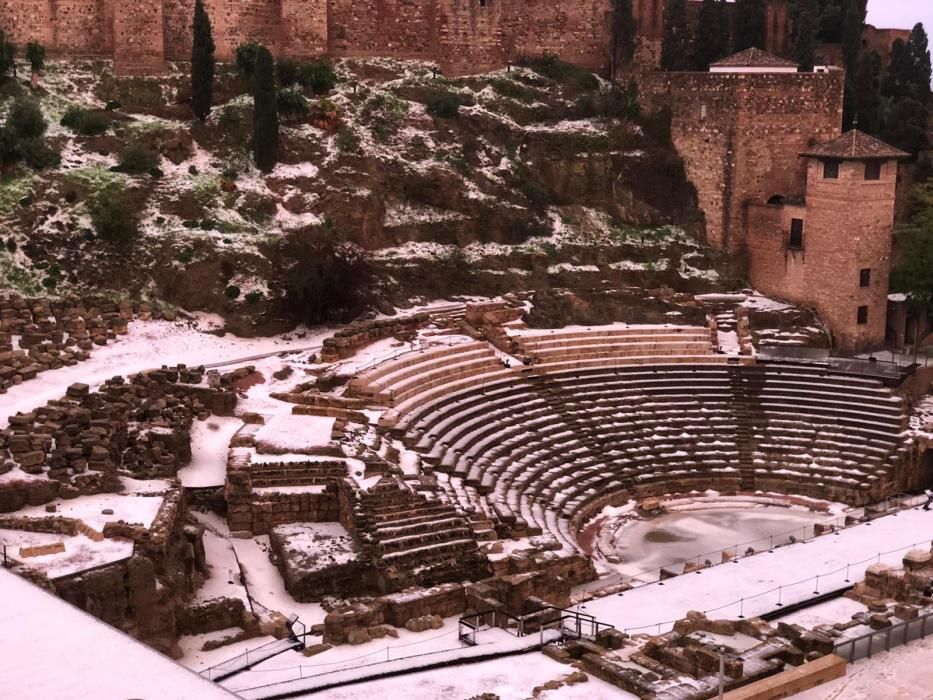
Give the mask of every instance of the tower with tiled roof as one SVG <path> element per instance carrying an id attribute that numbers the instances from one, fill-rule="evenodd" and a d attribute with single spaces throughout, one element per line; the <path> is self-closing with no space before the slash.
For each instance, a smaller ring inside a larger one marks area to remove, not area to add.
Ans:
<path id="1" fill-rule="evenodd" d="M 884 345 L 891 261 L 898 160 L 909 155 L 855 128 L 830 141 L 814 145 L 800 154 L 808 169 L 805 196 L 802 200 L 778 199 L 752 208 L 748 231 L 751 281 L 764 291 L 816 308 L 832 332 L 835 346 L 844 351 L 873 350 Z"/>

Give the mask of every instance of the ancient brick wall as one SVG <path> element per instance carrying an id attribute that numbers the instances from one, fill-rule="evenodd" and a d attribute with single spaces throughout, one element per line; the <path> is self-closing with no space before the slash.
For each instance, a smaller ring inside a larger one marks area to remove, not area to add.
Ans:
<path id="1" fill-rule="evenodd" d="M 503 19 L 501 30 L 508 60 L 525 54 L 530 55 L 548 53 L 559 55 L 566 60 L 597 71 L 608 64 L 609 25 L 611 14 L 611 3 L 607 0 L 537 0 L 525 2 L 513 2 L 507 4 L 508 13 Z M 476 10 L 478 3 L 470 3 Z M 489 67 L 496 66 L 494 61 Z"/>
<path id="2" fill-rule="evenodd" d="M 165 60 L 163 36 L 161 32 L 152 31 L 152 27 L 163 27 L 163 6 L 161 0 L 116 0 L 114 14 L 113 39 L 115 55 L 122 57 L 118 65 L 123 71 L 136 74 L 157 73 L 163 69 Z"/>
<path id="3" fill-rule="evenodd" d="M 54 0 L 20 0 L 16 2 L 0 2 L 0 27 L 13 34 L 13 41 L 19 45 L 35 40 L 47 46 L 52 46 L 55 42 Z"/>
<path id="4" fill-rule="evenodd" d="M 113 51 L 113 29 L 115 0 L 51 0 L 52 22 L 54 30 L 54 42 L 51 48 L 71 54 L 80 55 L 106 54 Z M 19 34 L 19 28 L 14 28 L 13 36 L 16 43 Z M 19 37 L 19 44 L 29 40 L 24 37 Z"/>
<path id="5" fill-rule="evenodd" d="M 298 58 L 308 58 L 322 55 L 328 51 L 328 0 L 281 0 L 282 51 L 287 55 Z"/>
<path id="6" fill-rule="evenodd" d="M 445 72 L 456 74 L 480 71 L 501 66 L 523 54 L 555 53 L 565 59 L 596 70 L 608 65 L 609 28 L 612 14 L 612 0 L 365 0 L 204 0 L 213 25 L 218 59 L 229 59 L 240 42 L 256 39 L 278 55 L 308 57 L 328 53 L 334 56 L 389 57 L 437 61 Z M 102 55 L 115 54 L 119 67 L 129 72 L 151 72 L 161 66 L 161 59 L 186 60 L 190 56 L 192 0 L 0 0 L 0 24 L 19 45 L 37 38 L 54 52 Z M 633 9 L 640 36 L 636 55 L 638 64 L 655 68 L 659 60 L 665 0 L 634 0 Z M 779 53 L 786 52 L 790 29 L 785 0 L 770 0 L 766 48 Z"/>
<path id="7" fill-rule="evenodd" d="M 335 56 L 385 56 L 429 60 L 433 60 L 436 56 L 438 19 L 436 2 L 420 0 L 370 0 L 364 3 L 357 0 L 330 0 L 328 18 L 329 30 L 329 53 Z"/>
<path id="8" fill-rule="evenodd" d="M 842 121 L 843 72 L 835 71 L 830 73 L 764 74 L 658 73 L 643 75 L 640 80 L 644 102 L 650 108 L 669 107 L 672 115 L 672 137 L 676 148 L 684 160 L 688 177 L 697 189 L 700 205 L 706 216 L 707 238 L 713 246 L 734 251 L 743 250 L 747 204 L 777 195 L 788 197 L 802 195 L 805 187 L 805 170 L 797 155 L 814 143 L 829 140 L 839 135 Z"/>
<path id="9" fill-rule="evenodd" d="M 787 205 L 758 203 L 748 206 L 748 226 L 749 234 L 747 238 L 749 277 L 761 292 L 786 299 L 805 300 L 808 294 L 807 259 L 807 250 L 788 247 L 792 219 L 804 220 L 804 231 L 806 237 L 806 207 L 802 204 Z"/>

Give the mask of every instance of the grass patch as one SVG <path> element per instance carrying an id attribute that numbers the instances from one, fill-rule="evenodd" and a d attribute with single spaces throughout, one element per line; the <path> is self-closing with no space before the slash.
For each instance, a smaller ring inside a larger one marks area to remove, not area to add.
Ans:
<path id="1" fill-rule="evenodd" d="M 85 192 L 87 198 L 93 199 L 105 190 L 113 186 L 124 188 L 128 181 L 125 176 L 102 167 L 89 167 L 69 171 L 63 175 L 67 182 Z"/>
<path id="2" fill-rule="evenodd" d="M 14 214 L 20 207 L 20 201 L 25 198 L 33 195 L 33 180 L 31 175 L 22 175 L 0 179 L 0 218 Z"/>

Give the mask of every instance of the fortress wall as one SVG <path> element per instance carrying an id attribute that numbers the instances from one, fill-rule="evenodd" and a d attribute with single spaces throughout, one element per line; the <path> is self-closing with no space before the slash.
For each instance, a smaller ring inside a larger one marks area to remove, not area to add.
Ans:
<path id="1" fill-rule="evenodd" d="M 311 58 L 327 53 L 328 47 L 328 0 L 281 0 L 282 52 L 289 56 L 299 58 Z"/>
<path id="2" fill-rule="evenodd" d="M 437 37 L 438 23 L 437 0 L 330 0 L 328 21 L 329 27 L 329 54 L 339 57 L 388 57 L 429 60 L 435 60 L 437 55 Z"/>
<path id="3" fill-rule="evenodd" d="M 24 45 L 30 41 L 38 41 L 49 48 L 55 44 L 54 0 L 18 0 L 18 2 L 4 2 L 0 0 L 0 28 L 4 29 L 18 46 Z"/>
<path id="4" fill-rule="evenodd" d="M 459 74 L 474 73 L 500 66 L 515 58 L 515 54 L 506 43 L 516 41 L 515 32 L 519 29 L 515 20 L 514 2 L 507 0 L 487 0 L 486 6 L 481 6 L 478 0 L 439 0 L 438 58 L 442 68 L 446 73 Z M 527 10 L 529 14 L 535 11 L 535 6 L 540 4 L 540 0 L 527 0 Z"/>
<path id="5" fill-rule="evenodd" d="M 163 6 L 161 0 L 116 0 L 113 37 L 115 54 L 121 56 L 120 67 L 123 72 L 142 73 L 154 73 L 163 69 L 165 60 L 163 36 L 162 32 L 153 30 L 163 26 Z"/>
<path id="6" fill-rule="evenodd" d="M 233 58 L 237 46 L 245 41 L 254 40 L 264 44 L 277 56 L 283 50 L 283 30 L 282 26 L 283 4 L 295 4 L 287 0 L 205 0 L 205 7 L 210 17 L 216 49 L 216 57 L 220 60 L 229 60 Z M 163 26 L 165 49 L 165 57 L 169 60 L 189 61 L 191 53 L 194 0 L 161 0 L 163 5 Z"/>
<path id="7" fill-rule="evenodd" d="M 672 139 L 685 164 L 688 176 L 697 188 L 700 204 L 706 216 L 707 238 L 714 247 L 736 251 L 743 247 L 747 204 L 755 200 L 766 200 L 775 195 L 791 197 L 803 194 L 806 186 L 805 165 L 797 156 L 814 142 L 831 140 L 841 132 L 844 75 L 840 70 L 829 73 L 765 74 L 657 73 L 641 76 L 640 81 L 644 101 L 649 110 L 665 106 L 672 110 Z"/>
<path id="8" fill-rule="evenodd" d="M 609 24 L 611 17 L 611 3 L 606 0 L 530 0 L 521 4 L 513 1 L 508 4 L 509 12 L 503 27 L 503 40 L 512 44 L 508 49 L 512 55 L 551 53 L 559 55 L 566 60 L 597 71 L 608 64 Z"/>
<path id="9" fill-rule="evenodd" d="M 113 52 L 113 28 L 115 0 L 51 0 L 54 40 L 49 48 L 61 52 L 77 55 L 109 54 Z M 29 40 L 25 37 L 21 37 L 19 44 Z"/>

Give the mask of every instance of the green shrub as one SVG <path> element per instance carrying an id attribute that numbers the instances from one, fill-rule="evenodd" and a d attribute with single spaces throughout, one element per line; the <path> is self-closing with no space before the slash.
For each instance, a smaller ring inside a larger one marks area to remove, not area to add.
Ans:
<path id="1" fill-rule="evenodd" d="M 134 240 L 139 232 L 136 211 L 130 202 L 126 192 L 116 187 L 109 187 L 88 204 L 92 224 L 97 234 L 102 240 L 119 245 L 126 244 Z"/>
<path id="2" fill-rule="evenodd" d="M 407 115 L 409 108 L 407 101 L 391 93 L 386 92 L 374 95 L 366 101 L 361 112 L 362 116 L 370 121 L 374 135 L 381 140 L 385 140 L 396 131 L 402 119 Z"/>
<path id="3" fill-rule="evenodd" d="M 344 153 L 350 153 L 355 154 L 360 152 L 361 142 L 358 133 L 352 128 L 344 125 L 338 132 L 336 139 L 336 143 L 338 150 Z"/>
<path id="4" fill-rule="evenodd" d="M 303 87 L 310 89 L 316 94 L 324 94 L 331 91 L 335 86 L 337 82 L 337 76 L 331 63 L 325 59 L 319 59 L 314 61 L 300 65 L 298 69 L 296 78 L 298 83 Z"/>
<path id="5" fill-rule="evenodd" d="M 45 48 L 37 42 L 33 41 L 27 44 L 25 56 L 33 71 L 40 71 L 44 67 L 46 54 Z"/>
<path id="6" fill-rule="evenodd" d="M 110 120 L 106 114 L 101 112 L 83 109 L 78 107 L 70 107 L 61 118 L 60 124 L 80 135 L 87 136 L 94 136 L 102 134 L 106 132 L 110 125 Z"/>
<path id="7" fill-rule="evenodd" d="M 263 293 L 258 290 L 253 290 L 245 295 L 245 300 L 247 304 L 254 305 L 262 301 L 263 299 Z"/>
<path id="8" fill-rule="evenodd" d="M 526 56 L 519 59 L 519 64 L 557 82 L 564 84 L 572 84 L 584 91 L 599 89 L 599 81 L 594 74 L 571 63 L 561 60 L 557 55 L 545 53 L 539 56 Z"/>
<path id="9" fill-rule="evenodd" d="M 225 296 L 232 300 L 239 298 L 241 291 L 239 287 L 235 285 L 228 285 L 224 291 Z"/>
<path id="10" fill-rule="evenodd" d="M 308 114 L 310 110 L 309 101 L 299 89 L 279 89 L 277 101 L 279 114 L 285 116 L 303 116 Z"/>
<path id="11" fill-rule="evenodd" d="M 526 103 L 533 102 L 536 96 L 534 91 L 512 80 L 503 78 L 499 78 L 492 81 L 491 85 L 496 93 L 505 97 L 511 98 Z"/>
<path id="12" fill-rule="evenodd" d="M 298 83 L 299 65 L 297 62 L 287 59 L 279 59 L 276 63 L 276 75 L 278 82 L 281 87 L 288 87 Z"/>
<path id="13" fill-rule="evenodd" d="M 149 173 L 157 169 L 160 163 L 160 158 L 158 153 L 152 149 L 140 143 L 130 143 L 124 149 L 120 155 L 119 168 L 122 172 L 139 175 Z"/>
<path id="14" fill-rule="evenodd" d="M 426 105 L 428 113 L 437 118 L 448 119 L 457 116 L 460 107 L 462 103 L 460 98 L 457 94 L 447 91 L 436 91 L 427 98 Z"/>
<path id="15" fill-rule="evenodd" d="M 15 100 L 7 117 L 7 128 L 20 139 L 38 138 L 44 135 L 48 126 L 38 103 L 32 99 L 20 97 Z"/>
<path id="16" fill-rule="evenodd" d="M 253 41 L 241 43 L 236 49 L 235 54 L 235 61 L 238 74 L 240 78 L 247 86 L 251 85 L 254 74 L 257 57 L 262 45 Z"/>
<path id="17" fill-rule="evenodd" d="M 14 66 L 14 62 L 16 51 L 16 47 L 12 42 L 8 40 L 4 32 L 0 29 L 0 74 L 7 74 Z"/>
<path id="18" fill-rule="evenodd" d="M 552 203 L 551 193 L 534 175 L 530 169 L 524 165 L 519 165 L 516 169 L 517 186 L 519 190 L 531 205 L 532 209 L 539 210 Z"/>
<path id="19" fill-rule="evenodd" d="M 60 162 L 60 157 L 58 153 L 52 149 L 44 139 L 40 138 L 28 138 L 19 140 L 18 147 L 18 151 L 21 159 L 26 165 L 35 170 L 43 170 L 57 166 Z"/>

